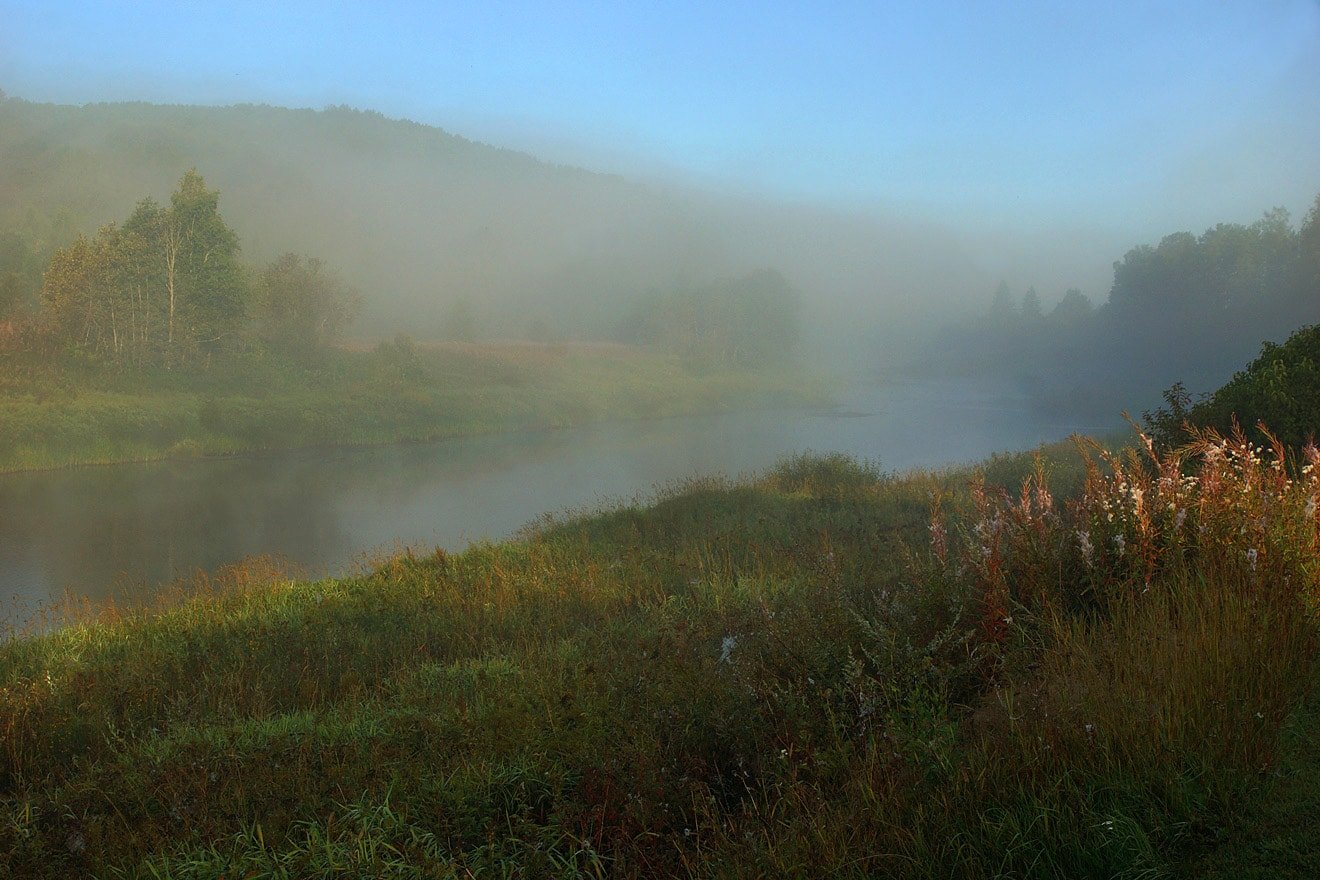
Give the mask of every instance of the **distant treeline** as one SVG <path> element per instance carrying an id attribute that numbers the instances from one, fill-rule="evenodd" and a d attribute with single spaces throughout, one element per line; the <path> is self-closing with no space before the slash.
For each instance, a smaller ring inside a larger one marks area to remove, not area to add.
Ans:
<path id="1" fill-rule="evenodd" d="M 192 369 L 209 367 L 217 357 L 245 353 L 258 347 L 306 358 L 338 338 L 357 310 L 358 295 L 317 259 L 286 253 L 262 268 L 248 267 L 239 260 L 239 238 L 218 213 L 219 192 L 208 189 L 202 176 L 193 169 L 184 175 L 166 206 L 144 197 L 123 223 L 104 226 L 92 237 L 80 236 L 52 253 L 43 268 L 41 255 L 12 233 L 0 239 L 0 318 L 9 329 L 6 346 L 54 355 L 62 353 L 100 362 L 144 368 Z"/>
<path id="2" fill-rule="evenodd" d="M 844 332 L 883 325 L 907 339 L 897 325 L 928 318 L 941 302 L 985 282 L 958 236 L 895 213 L 866 214 L 648 183 L 540 161 L 529 155 L 478 143 L 438 128 L 342 107 L 317 110 L 248 105 L 224 107 L 125 103 L 67 106 L 31 103 L 13 97 L 0 101 L 0 238 L 11 232 L 39 264 L 28 270 L 25 294 L 36 300 L 44 267 L 55 250 L 111 221 L 122 222 L 145 193 L 167 204 L 168 186 L 194 166 L 221 192 L 224 217 L 241 236 L 244 261 L 259 266 L 287 251 L 322 256 L 365 298 L 354 334 L 391 338 L 400 328 L 422 339 L 532 338 L 539 341 L 598 340 L 612 336 L 645 290 L 699 285 L 772 266 L 813 296 L 808 322 Z"/>
<path id="3" fill-rule="evenodd" d="M 980 317 L 947 327 L 924 368 L 963 372 L 991 372 L 1017 379 L 1046 400 L 1062 405 L 1076 404 L 1089 397 L 1104 408 L 1117 398 L 1141 402 L 1179 379 L 1198 391 L 1216 387 L 1257 351 L 1263 341 L 1284 339 L 1289 333 L 1320 318 L 1320 201 L 1319 197 L 1299 228 L 1294 228 L 1286 209 L 1276 208 L 1251 225 L 1220 224 L 1198 236 L 1183 231 L 1164 237 L 1157 246 L 1136 246 L 1114 265 L 1114 281 L 1106 301 L 1096 308 L 1080 290 L 1069 290 L 1048 310 L 1033 287 L 1019 298 L 1002 283 Z"/>
<path id="4" fill-rule="evenodd" d="M 662 292 L 653 290 L 639 300 L 617 329 L 616 337 L 619 341 L 656 347 L 679 354 L 688 364 L 696 366 L 753 368 L 786 363 L 794 357 L 799 342 L 802 309 L 800 295 L 777 270 L 760 270 L 741 277 L 724 279 L 708 285 Z"/>
<path id="5" fill-rule="evenodd" d="M 201 370 L 263 351 L 305 361 L 330 348 L 358 313 L 361 295 L 318 259 L 287 253 L 258 268 L 241 261 L 238 235 L 219 213 L 219 196 L 195 169 L 188 171 L 165 205 L 144 197 L 122 223 L 105 225 L 94 236 L 79 235 L 63 247 L 36 246 L 14 232 L 0 237 L 0 349 L 143 369 Z M 612 335 L 617 340 L 675 354 L 690 368 L 747 369 L 784 364 L 796 355 L 802 315 L 800 295 L 779 272 L 767 269 L 699 285 L 652 291 L 637 298 Z M 471 342 L 479 336 L 480 321 L 470 300 L 460 297 L 445 312 L 441 336 Z M 531 320 L 525 335 L 537 341 L 550 341 L 552 334 L 545 319 Z M 388 356 L 394 343 L 381 346 Z"/>

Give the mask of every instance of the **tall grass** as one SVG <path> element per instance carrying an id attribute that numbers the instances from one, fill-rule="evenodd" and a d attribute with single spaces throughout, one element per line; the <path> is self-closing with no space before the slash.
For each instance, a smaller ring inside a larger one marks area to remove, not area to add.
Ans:
<path id="1" fill-rule="evenodd" d="M 402 554 L 361 578 L 312 582 L 258 576 L 154 612 L 129 612 L 0 646 L 0 866 L 16 876 L 253 877 L 331 876 L 700 877 L 1150 877 L 1231 827 L 1238 805 L 1267 791 L 1283 724 L 1314 678 L 1317 543 L 1315 450 L 1287 463 L 1282 453 L 1209 434 L 1170 457 L 1143 448 L 996 461 L 992 475 L 946 472 L 898 476 L 836 457 L 792 459 L 757 481 L 689 483 L 640 506 L 544 524 L 522 541 L 424 557 Z M 1069 497 L 1049 491 L 1050 471 L 1085 474 Z M 993 475 L 1028 474 L 1010 493 Z"/>

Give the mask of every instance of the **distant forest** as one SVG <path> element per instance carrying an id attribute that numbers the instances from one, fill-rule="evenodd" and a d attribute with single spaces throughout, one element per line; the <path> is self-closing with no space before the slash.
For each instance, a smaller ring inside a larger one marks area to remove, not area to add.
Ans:
<path id="1" fill-rule="evenodd" d="M 304 363 L 322 356 L 339 340 L 360 309 L 362 295 L 319 259 L 288 252 L 257 268 L 240 261 L 239 237 L 219 213 L 219 195 L 194 168 L 185 173 L 166 205 L 143 197 L 123 222 L 103 225 L 94 236 L 80 235 L 48 256 L 28 249 L 19 235 L 8 234 L 0 261 L 0 352 L 145 370 L 198 371 L 228 364 L 234 357 L 267 354 Z M 694 287 L 652 291 L 639 298 L 612 334 L 616 340 L 675 354 L 688 368 L 747 369 L 790 363 L 797 353 L 801 318 L 800 295 L 778 271 L 763 270 Z M 446 313 L 449 338 L 471 342 L 478 330 L 465 300 L 457 301 Z M 406 337 L 379 346 L 378 355 L 409 346 Z"/>
<path id="2" fill-rule="evenodd" d="M 211 107 L 140 104 L 50 105 L 0 98 L 0 273 L 13 280 L 0 297 L 33 300 L 53 251 L 112 222 L 122 224 L 145 194 L 163 203 L 184 171 L 195 166 L 223 196 L 226 219 L 240 232 L 245 260 L 260 266 L 287 252 L 320 255 L 363 297 L 355 333 L 387 337 L 403 327 L 419 338 L 603 339 L 614 336 L 651 291 L 695 290 L 772 266 L 820 305 L 809 314 L 811 326 L 858 327 L 857 314 L 867 314 L 871 326 L 935 314 L 934 297 L 970 288 L 979 274 L 952 234 L 903 219 L 850 215 L 590 172 L 465 139 L 443 129 L 343 107 L 314 110 L 250 105 Z"/>
<path id="3" fill-rule="evenodd" d="M 1220 224 L 1198 236 L 1184 231 L 1166 236 L 1156 245 L 1136 246 L 1114 265 L 1113 284 L 1106 300 L 1097 306 L 1078 289 L 1067 290 L 1048 310 L 1034 287 L 1019 295 L 1002 282 L 979 316 L 947 326 L 918 368 L 960 374 L 994 375 L 1017 382 L 1048 408 L 1102 413 L 1149 403 L 1177 381 L 1191 393 L 1205 393 L 1222 384 L 1266 342 L 1281 342 L 1297 329 L 1320 321 L 1320 201 L 1320 196 L 1297 229 L 1285 209 L 1273 209 L 1252 225 Z"/>
<path id="4" fill-rule="evenodd" d="M 677 353 L 689 367 L 757 366 L 806 349 L 850 368 L 880 369 L 922 352 L 907 365 L 920 374 L 975 375 L 1016 383 L 1047 409 L 1111 416 L 1157 404 L 1162 390 L 1179 381 L 1194 395 L 1220 386 L 1268 342 L 1320 319 L 1318 211 L 1312 209 L 1299 224 L 1277 209 L 1251 225 L 1222 224 L 1199 235 L 1183 232 L 1131 250 L 1115 264 L 1111 291 L 994 289 L 954 236 L 909 221 L 841 214 L 651 187 L 480 144 L 432 127 L 344 108 L 315 111 L 256 106 L 46 105 L 0 98 L 0 351 L 46 345 L 50 351 L 133 369 L 200 368 L 238 352 L 275 351 L 305 360 L 347 332 L 388 340 L 402 329 L 421 339 L 618 340 Z M 176 251 L 173 335 L 159 267 Z M 171 195 L 169 187 L 194 165 L 201 175 Z M 214 216 L 201 225 L 179 226 L 190 211 Z M 963 316 L 928 336 L 946 315 Z M 193 239 L 171 240 L 185 226 Z M 214 204 L 224 193 L 224 221 Z"/>

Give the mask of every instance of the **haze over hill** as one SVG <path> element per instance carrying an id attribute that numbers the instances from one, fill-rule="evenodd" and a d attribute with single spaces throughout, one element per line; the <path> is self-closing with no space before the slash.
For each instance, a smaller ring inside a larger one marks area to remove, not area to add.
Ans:
<path id="1" fill-rule="evenodd" d="M 472 304 L 488 334 L 521 335 L 529 321 L 540 320 L 559 336 L 599 336 L 611 331 L 637 296 L 650 288 L 706 283 L 713 277 L 774 266 L 802 289 L 815 322 L 856 327 L 859 318 L 890 328 L 928 321 L 972 290 L 985 289 L 991 277 L 951 232 L 931 224 L 633 181 L 540 161 L 526 154 L 481 144 L 443 130 L 346 108 L 311 111 L 258 106 L 205 107 L 134 104 L 59 106 L 10 99 L 0 104 L 0 227 L 25 229 L 33 239 L 64 239 L 124 216 L 145 191 L 162 200 L 184 169 L 195 166 L 222 195 L 222 211 L 242 235 L 247 258 L 261 261 L 288 250 L 322 256 L 364 292 L 362 332 L 392 333 L 402 326 L 421 336 L 440 332 L 447 313 L 460 300 Z"/>

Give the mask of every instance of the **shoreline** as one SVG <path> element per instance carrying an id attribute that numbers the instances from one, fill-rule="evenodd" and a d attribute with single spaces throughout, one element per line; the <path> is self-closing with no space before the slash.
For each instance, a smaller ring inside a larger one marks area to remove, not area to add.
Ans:
<path id="1" fill-rule="evenodd" d="M 375 449 L 396 446 L 411 446 L 482 437 L 502 437 L 563 431 L 594 425 L 658 422 L 674 419 L 706 417 L 738 412 L 758 412 L 777 411 L 834 414 L 831 405 L 822 403 L 809 393 L 803 393 L 799 401 L 747 406 L 729 405 L 716 408 L 700 408 L 653 415 L 613 415 L 557 424 L 518 424 L 439 433 L 427 436 L 402 436 L 392 439 L 300 444 L 284 446 L 255 446 L 222 451 L 180 454 L 167 450 L 155 456 L 98 459 L 81 459 L 65 463 L 25 467 L 0 466 L 0 477 L 12 475 L 45 473 L 78 469 L 153 464 L 165 462 L 187 463 L 259 458 L 298 452 Z M 837 417 L 849 417 L 846 413 Z"/>
<path id="2" fill-rule="evenodd" d="M 792 369 L 691 372 L 673 357 L 626 346 L 531 347 L 494 344 L 426 349 L 408 374 L 382 373 L 367 354 L 347 353 L 326 375 L 288 378 L 277 373 L 248 375 L 228 385 L 188 381 L 172 386 L 146 376 L 139 379 L 72 377 L 85 383 L 76 394 L 48 393 L 72 381 L 56 371 L 0 395 L 0 475 L 170 460 L 188 461 L 317 448 L 359 448 L 658 418 L 780 408 L 835 407 L 836 378 Z"/>

